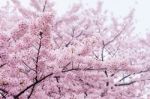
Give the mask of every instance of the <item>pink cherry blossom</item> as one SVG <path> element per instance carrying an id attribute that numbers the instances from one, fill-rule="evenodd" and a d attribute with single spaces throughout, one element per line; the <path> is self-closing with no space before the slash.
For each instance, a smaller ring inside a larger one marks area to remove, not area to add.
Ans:
<path id="1" fill-rule="evenodd" d="M 85 8 L 80 4 L 76 4 L 63 15 L 58 18 L 56 11 L 52 8 L 53 2 L 46 0 L 30 0 L 30 7 L 26 8 L 22 6 L 21 0 L 10 0 L 14 4 L 9 6 L 14 9 L 10 12 L 7 9 L 11 8 L 7 5 L 0 12 L 0 24 L 5 26 L 0 26 L 0 95 L 0 99 L 141 99 L 146 96 L 149 99 L 149 75 L 150 67 L 149 63 L 150 59 L 150 54 L 149 50 L 150 46 L 149 42 L 150 37 L 149 33 L 145 38 L 139 38 L 132 35 L 134 27 L 133 26 L 134 10 L 130 10 L 132 11 L 120 21 L 114 17 L 107 16 L 107 11 L 103 11 L 102 6 L 102 2 L 99 2 L 96 8 Z M 108 21 L 108 17 L 110 17 Z"/>

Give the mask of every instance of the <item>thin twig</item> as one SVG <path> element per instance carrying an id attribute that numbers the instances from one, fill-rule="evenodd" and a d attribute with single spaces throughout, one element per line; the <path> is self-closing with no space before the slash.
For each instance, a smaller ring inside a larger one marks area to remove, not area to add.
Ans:
<path id="1" fill-rule="evenodd" d="M 25 61 L 22 61 L 24 65 L 30 69 L 30 70 L 37 71 L 35 70 L 29 66 L 27 64 Z"/>

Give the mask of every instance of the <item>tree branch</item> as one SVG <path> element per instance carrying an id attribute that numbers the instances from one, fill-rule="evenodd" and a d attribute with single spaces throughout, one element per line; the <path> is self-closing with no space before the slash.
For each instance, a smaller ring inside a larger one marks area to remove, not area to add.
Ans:
<path id="1" fill-rule="evenodd" d="M 43 10 L 42 11 L 44 12 L 46 8 L 47 0 L 45 0 L 44 7 L 43 5 Z"/>
<path id="2" fill-rule="evenodd" d="M 30 69 L 31 70 L 35 71 L 36 73 L 36 70 L 35 70 L 29 66 L 27 64 L 25 61 L 22 61 L 24 65 Z"/>
<path id="3" fill-rule="evenodd" d="M 9 94 L 7 93 L 9 92 L 4 89 L 0 88 L 0 95 L 1 95 L 3 99 L 6 99 L 6 95 Z"/>
<path id="4" fill-rule="evenodd" d="M 36 72 L 35 70 L 36 74 L 35 80 L 39 79 L 38 78 L 38 64 L 39 60 L 40 52 L 42 45 L 42 40 L 43 36 L 42 38 L 43 32 L 40 32 L 39 36 L 40 34 L 40 40 L 38 50 L 35 63 L 36 65 Z"/>
<path id="5" fill-rule="evenodd" d="M 133 75 L 139 74 L 143 73 L 148 72 L 150 71 L 150 69 L 146 69 L 148 70 L 145 70 L 133 73 L 127 75 L 120 79 L 119 82 L 120 82 L 125 79 Z"/>
<path id="6" fill-rule="evenodd" d="M 150 79 L 145 79 L 143 80 L 132 81 L 125 83 L 114 84 L 116 85 L 114 86 L 125 86 L 133 84 L 137 82 L 146 81 L 146 80 L 150 80 Z"/>
<path id="7" fill-rule="evenodd" d="M 136 82 L 137 81 L 130 81 L 132 82 L 118 84 L 115 84 L 115 86 L 125 86 L 130 85 Z"/>
<path id="8" fill-rule="evenodd" d="M 5 90 L 6 89 L 0 88 L 0 92 L 1 90 L 2 92 L 7 94 L 9 92 Z"/>
<path id="9" fill-rule="evenodd" d="M 6 65 L 6 63 L 2 64 L 1 63 L 0 68 Z"/>
<path id="10" fill-rule="evenodd" d="M 30 95 L 29 93 L 28 99 L 30 99 L 31 95 L 32 95 L 35 88 L 35 85 L 34 85 L 31 90 Z"/>
<path id="11" fill-rule="evenodd" d="M 105 68 L 100 68 L 96 69 L 92 68 L 83 68 L 85 69 L 77 68 L 72 68 L 70 69 L 63 69 L 62 72 L 65 73 L 63 72 L 76 71 L 102 71 L 107 69 Z"/>
<path id="12" fill-rule="evenodd" d="M 53 73 L 51 73 L 45 76 L 39 80 L 38 80 L 32 84 L 28 86 L 23 90 L 16 95 L 14 95 L 14 99 L 19 99 L 19 95 L 20 96 L 26 91 L 34 86 L 38 84 L 47 78 L 53 75 Z"/>
<path id="13" fill-rule="evenodd" d="M 102 47 L 101 56 L 101 60 L 104 61 L 104 54 L 105 44 L 103 40 L 102 42 Z"/>

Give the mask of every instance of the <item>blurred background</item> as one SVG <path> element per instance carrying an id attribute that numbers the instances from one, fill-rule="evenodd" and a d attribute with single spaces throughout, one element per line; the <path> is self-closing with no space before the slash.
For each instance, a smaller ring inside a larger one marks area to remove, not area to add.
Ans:
<path id="1" fill-rule="evenodd" d="M 103 3 L 103 9 L 106 10 L 114 16 L 119 18 L 125 16 L 133 9 L 135 9 L 134 18 L 135 28 L 134 32 L 138 35 L 136 36 L 141 36 L 145 37 L 145 34 L 150 32 L 150 15 L 149 11 L 150 7 L 150 0 L 53 0 L 55 3 L 54 9 L 57 11 L 58 16 L 60 16 L 64 14 L 67 10 L 67 9 L 71 8 L 71 7 L 75 2 L 76 4 L 81 3 L 86 9 L 86 7 L 89 8 L 95 7 L 97 2 L 100 1 L 104 2 Z M 7 3 L 12 0 L 0 0 L 0 7 L 1 7 L 7 4 Z M 18 0 L 26 7 L 28 7 L 29 1 L 31 0 Z"/>

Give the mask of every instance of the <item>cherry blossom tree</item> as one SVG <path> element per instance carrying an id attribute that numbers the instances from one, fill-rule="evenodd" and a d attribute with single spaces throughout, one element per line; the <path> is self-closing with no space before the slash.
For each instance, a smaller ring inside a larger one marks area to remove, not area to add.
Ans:
<path id="1" fill-rule="evenodd" d="M 0 20 L 1 28 L 0 37 L 0 98 L 5 99 L 141 99 L 144 95 L 146 87 L 149 85 L 149 53 L 148 40 L 139 40 L 133 33 L 134 27 L 133 19 L 134 9 L 128 15 L 121 19 L 118 19 L 108 14 L 107 11 L 103 11 L 101 2 L 98 3 L 96 8 L 83 9 L 82 4 L 76 4 L 63 15 L 59 18 L 53 8 L 53 2 L 49 0 L 30 0 L 30 8 L 24 8 L 18 0 L 12 0 L 11 4 L 8 1 L 7 5 L 0 10 L 1 19 Z"/>

